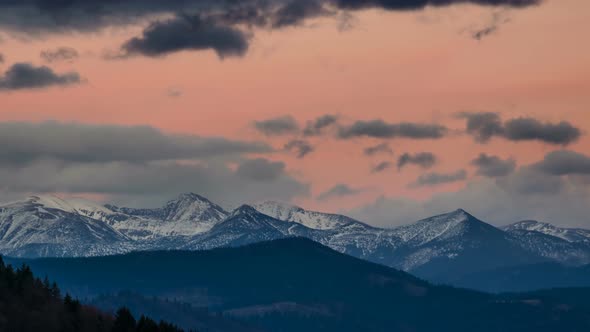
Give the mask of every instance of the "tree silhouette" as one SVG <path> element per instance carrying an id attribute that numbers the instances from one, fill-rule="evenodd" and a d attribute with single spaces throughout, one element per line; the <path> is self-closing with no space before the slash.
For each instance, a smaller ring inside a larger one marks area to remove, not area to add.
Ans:
<path id="1" fill-rule="evenodd" d="M 93 307 L 82 305 L 79 300 L 72 298 L 68 293 L 61 299 L 59 287 L 46 277 L 42 280 L 34 276 L 30 268 L 26 264 L 15 270 L 11 265 L 6 265 L 0 255 L 0 331 L 35 332 L 41 331 L 46 332 L 182 332 L 176 326 L 163 322 L 157 324 L 149 318 L 142 316 L 138 324 L 129 310 L 125 308 L 119 309 L 114 317 L 103 313 Z"/>

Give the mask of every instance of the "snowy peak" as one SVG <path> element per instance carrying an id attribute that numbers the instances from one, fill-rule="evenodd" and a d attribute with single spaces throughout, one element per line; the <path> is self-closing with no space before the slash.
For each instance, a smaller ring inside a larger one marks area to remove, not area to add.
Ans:
<path id="1" fill-rule="evenodd" d="M 571 228 L 561 228 L 548 223 L 540 222 L 533 220 L 525 220 L 503 227 L 502 229 L 508 232 L 523 231 L 532 231 L 559 238 L 572 243 L 577 242 L 590 243 L 590 230 Z"/>
<path id="2" fill-rule="evenodd" d="M 429 242 L 443 240 L 448 240 L 452 238 L 464 236 L 468 234 L 478 233 L 482 232 L 487 233 L 502 233 L 502 231 L 476 218 L 461 208 L 452 212 L 435 216 L 421 220 L 415 223 L 394 229 L 394 231 L 404 242 L 408 242 L 414 246 L 419 245 L 423 245 Z"/>
<path id="3" fill-rule="evenodd" d="M 285 203 L 273 201 L 268 201 L 260 203 L 254 205 L 254 208 L 263 213 L 272 216 L 277 219 L 284 220 L 288 220 L 294 214 L 300 212 L 304 212 L 304 209 L 297 206 L 292 205 Z"/>
<path id="4" fill-rule="evenodd" d="M 26 199 L 25 203 L 27 203 L 36 206 L 40 206 L 49 209 L 54 209 L 72 213 L 76 211 L 74 207 L 70 204 L 64 200 L 56 196 L 50 195 L 41 195 L 37 196 L 31 196 Z"/>
<path id="5" fill-rule="evenodd" d="M 164 219 L 171 221 L 207 220 L 212 220 L 219 221 L 223 219 L 227 216 L 227 212 L 219 206 L 213 203 L 204 197 L 193 193 L 187 193 L 179 196 L 177 199 L 169 201 L 162 209 L 164 213 Z"/>
<path id="6" fill-rule="evenodd" d="M 254 217 L 263 216 L 264 214 L 250 205 L 244 204 L 237 208 L 231 213 L 230 218 L 233 217 L 241 215 L 249 216 Z"/>
<path id="7" fill-rule="evenodd" d="M 351 218 L 341 215 L 325 213 L 313 211 L 309 211 L 299 207 L 277 202 L 269 201 L 254 205 L 255 208 L 262 213 L 279 220 L 297 223 L 312 229 L 321 230 L 333 230 L 342 228 L 349 225 L 354 224 L 367 228 L 371 228 L 371 227 Z"/>
<path id="8" fill-rule="evenodd" d="M 269 227 L 276 228 L 278 223 L 285 223 L 270 216 L 264 214 L 260 212 L 253 207 L 249 205 L 242 205 L 233 211 L 229 217 L 218 225 L 220 226 L 227 227 L 231 225 L 236 226 L 248 228 L 260 228 Z"/>
<path id="9" fill-rule="evenodd" d="M 22 201 L 0 206 L 0 252 L 7 255 L 31 257 L 48 256 L 84 256 L 114 254 L 126 251 L 129 239 L 124 235 L 102 221 L 88 217 L 78 211 L 83 210 L 89 210 L 101 207 L 81 200 L 69 202 L 56 196 L 32 196 Z"/>
<path id="10" fill-rule="evenodd" d="M 453 222 L 457 223 L 466 222 L 481 222 L 475 217 L 463 209 L 458 209 L 451 212 L 444 214 L 425 219 L 425 220 L 429 220 L 433 222 Z"/>
<path id="11" fill-rule="evenodd" d="M 480 220 L 469 213 L 463 209 L 457 209 L 457 210 L 444 214 L 425 219 L 418 222 L 419 223 L 442 224 L 449 227 L 461 226 L 462 227 L 471 227 L 476 226 L 496 229 L 495 227 Z"/>
<path id="12" fill-rule="evenodd" d="M 502 227 L 506 230 L 519 230 L 540 231 L 546 229 L 553 228 L 557 228 L 552 225 L 547 223 L 544 223 L 533 220 L 524 220 Z"/>
<path id="13" fill-rule="evenodd" d="M 275 239 L 273 238 L 283 237 L 283 235 L 278 228 L 280 228 L 280 224 L 284 222 L 263 214 L 258 211 L 251 206 L 247 205 L 243 205 L 233 211 L 228 218 L 217 224 L 211 229 L 211 233 L 222 238 L 228 236 L 248 237 L 252 239 L 261 238 L 262 240 Z"/>
<path id="14" fill-rule="evenodd" d="M 224 209 L 210 201 L 206 198 L 197 194 L 192 193 L 180 194 L 176 199 L 168 201 L 163 207 L 157 208 L 145 209 L 118 207 L 111 205 L 105 206 L 120 214 L 121 217 L 112 221 L 113 226 L 136 239 L 149 239 L 170 236 L 192 236 L 209 231 L 214 226 L 226 218 L 228 214 Z"/>
<path id="15" fill-rule="evenodd" d="M 41 213 L 55 214 L 55 210 L 89 218 L 106 223 L 111 227 L 136 240 L 155 238 L 163 236 L 191 236 L 208 231 L 216 224 L 225 219 L 228 214 L 225 210 L 202 196 L 193 193 L 181 194 L 175 199 L 168 202 L 161 208 L 149 209 L 139 209 L 120 207 L 112 205 L 105 205 L 78 198 L 63 199 L 52 195 L 46 195 L 32 196 L 23 202 L 12 204 L 34 209 Z"/>
<path id="16" fill-rule="evenodd" d="M 24 200 L 25 201 L 16 202 L 3 206 L 6 207 L 10 207 L 33 208 L 39 212 L 48 213 L 51 211 L 58 211 L 91 218 L 104 221 L 109 216 L 114 214 L 114 212 L 106 207 L 94 202 L 80 198 L 74 198 L 64 199 L 54 195 L 38 195 L 34 196 L 31 196 Z"/>

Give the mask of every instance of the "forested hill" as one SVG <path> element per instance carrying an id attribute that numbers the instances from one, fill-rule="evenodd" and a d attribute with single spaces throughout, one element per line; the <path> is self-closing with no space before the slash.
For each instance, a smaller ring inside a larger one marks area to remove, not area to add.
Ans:
<path id="1" fill-rule="evenodd" d="M 16 269 L 7 264 L 0 257 L 0 331 L 9 332 L 149 332 L 181 332 L 182 330 L 166 322 L 157 323 L 152 319 L 142 316 L 137 321 L 132 315 L 128 309 L 120 308 L 115 315 L 105 314 L 92 307 L 84 305 L 67 294 L 63 297 L 56 283 L 50 283 L 48 279 L 42 280 L 34 276 L 30 268 L 24 265 L 20 268 Z"/>
<path id="2" fill-rule="evenodd" d="M 224 317 L 231 317 L 268 331 L 294 332 L 305 331 L 311 332 L 404 331 L 425 332 L 438 331 L 467 332 L 504 331 L 517 332 L 590 331 L 590 309 L 583 304 L 588 300 L 561 296 L 559 291 L 548 297 L 535 294 L 495 295 L 462 289 L 434 285 L 401 271 L 345 255 L 308 239 L 300 238 L 289 238 L 240 247 L 199 251 L 139 252 L 116 256 L 85 258 L 61 258 L 25 260 L 40 275 L 49 275 L 70 291 L 77 292 L 83 298 L 127 290 L 144 296 L 163 298 L 171 297 L 195 306 L 206 307 Z M 160 317 L 166 320 L 181 324 L 172 318 Z M 116 298 L 109 298 L 108 303 L 114 303 Z M 14 260 L 15 265 L 24 261 Z"/>

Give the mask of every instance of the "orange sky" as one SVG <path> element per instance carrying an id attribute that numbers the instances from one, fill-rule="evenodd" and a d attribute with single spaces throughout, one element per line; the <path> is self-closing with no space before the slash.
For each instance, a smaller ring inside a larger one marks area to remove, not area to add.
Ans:
<path id="1" fill-rule="evenodd" d="M 390 122 L 414 122 L 441 123 L 458 130 L 464 128 L 464 122 L 453 117 L 456 112 L 467 110 L 501 112 L 504 118 L 528 116 L 551 122 L 566 120 L 588 132 L 590 125 L 590 43 L 586 42 L 590 24 L 590 2 L 583 0 L 548 0 L 538 7 L 515 10 L 457 6 L 416 12 L 390 13 L 371 11 L 356 14 L 352 28 L 340 32 L 334 20 L 324 19 L 307 22 L 306 26 L 275 31 L 256 31 L 250 51 L 244 57 L 219 60 L 213 52 L 184 52 L 157 59 L 137 58 L 115 61 L 102 60 L 101 55 L 137 33 L 138 28 L 120 29 L 91 34 L 46 37 L 40 40 L 3 39 L 0 50 L 6 57 L 5 69 L 10 63 L 27 61 L 41 65 L 39 51 L 64 45 L 75 47 L 83 55 L 76 62 L 51 65 L 57 71 L 77 70 L 88 82 L 74 87 L 0 94 L 0 121 L 24 120 L 31 121 L 53 120 L 109 124 L 147 124 L 169 132 L 248 139 L 266 139 L 251 128 L 252 121 L 290 114 L 303 123 L 325 113 L 337 114 L 345 121 L 380 118 Z M 298 198 L 296 202 L 309 207 L 335 211 L 345 206 L 362 205 L 382 195 L 427 198 L 435 192 L 456 190 L 465 183 L 413 190 L 406 186 L 423 172 L 412 167 L 400 173 L 394 169 L 378 174 L 369 174 L 370 166 L 389 158 L 385 156 L 372 158 L 362 157 L 362 149 L 380 141 L 368 139 L 344 141 L 323 137 L 311 140 L 318 149 L 308 157 L 300 160 L 286 153 L 276 153 L 270 158 L 286 162 L 289 171 L 302 181 L 311 183 L 314 196 L 341 182 L 366 191 L 357 196 L 321 202 L 311 197 Z M 535 142 L 513 143 L 497 139 L 486 145 L 475 144 L 471 138 L 458 134 L 440 141 L 390 140 L 396 156 L 404 152 L 432 151 L 439 155 L 441 162 L 434 170 L 451 171 L 465 167 L 480 152 L 516 158 L 520 165 L 534 162 L 556 147 Z M 509 20 L 496 32 L 480 41 L 470 38 L 469 31 L 487 24 L 497 12 Z M 590 139 L 585 135 L 569 149 L 586 153 L 590 152 Z M 169 89 L 181 90 L 182 96 L 173 98 L 166 94 Z M 271 140 L 278 149 L 287 141 L 286 137 Z"/>

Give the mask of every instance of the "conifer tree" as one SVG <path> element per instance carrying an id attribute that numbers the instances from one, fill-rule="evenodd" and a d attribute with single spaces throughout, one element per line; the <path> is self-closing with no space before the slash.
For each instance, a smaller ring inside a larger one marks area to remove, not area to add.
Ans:
<path id="1" fill-rule="evenodd" d="M 128 309 L 123 307 L 118 310 L 116 314 L 115 319 L 112 330 L 112 332 L 134 332 L 136 328 L 136 320 Z"/>

